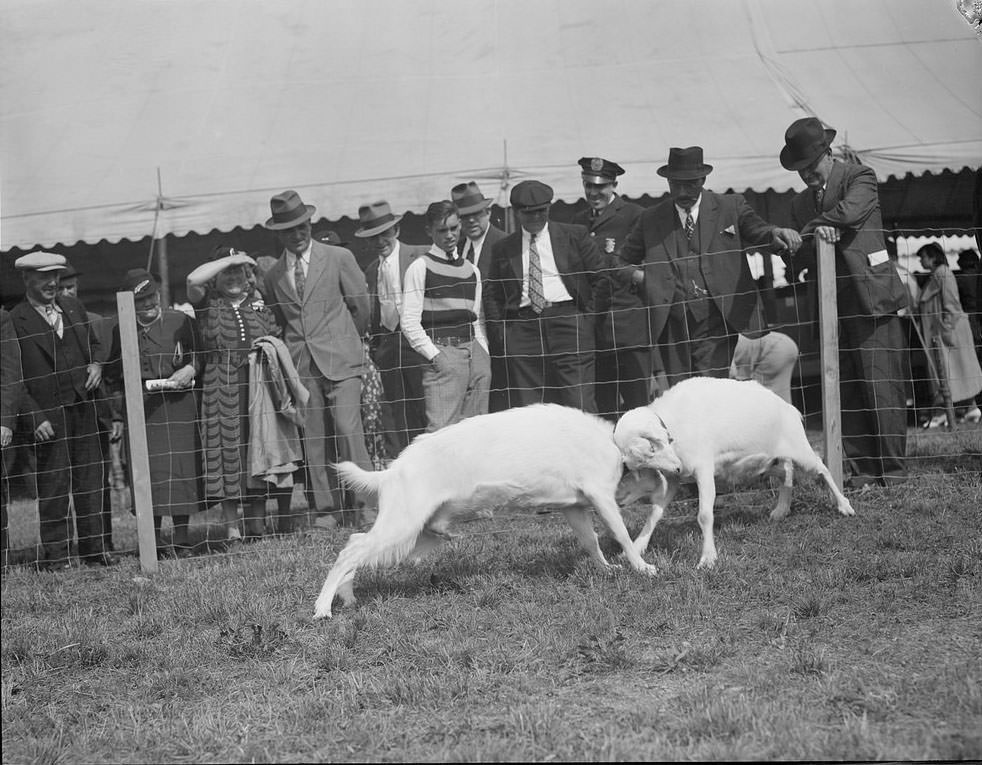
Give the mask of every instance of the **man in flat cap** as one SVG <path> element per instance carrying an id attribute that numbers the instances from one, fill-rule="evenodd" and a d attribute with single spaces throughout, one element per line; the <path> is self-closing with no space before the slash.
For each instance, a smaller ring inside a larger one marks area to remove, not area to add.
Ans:
<path id="1" fill-rule="evenodd" d="M 330 464 L 336 461 L 351 461 L 364 469 L 372 470 L 361 419 L 361 377 L 366 363 L 361 338 L 368 328 L 369 308 L 367 286 L 353 254 L 347 249 L 312 240 L 311 223 L 316 207 L 303 203 L 297 191 L 288 190 L 270 198 L 271 215 L 265 227 L 275 232 L 283 252 L 264 277 L 263 295 L 273 310 L 298 371 L 310 394 L 303 431 L 303 443 L 308 475 L 307 502 L 328 526 L 334 521 L 356 524 L 357 517 L 343 511 L 351 508 Z M 355 497 L 355 505 L 364 504 L 364 497 Z"/>
<path id="2" fill-rule="evenodd" d="M 787 259 L 792 280 L 806 268 L 813 278 L 818 238 L 835 245 L 836 288 L 839 323 L 839 353 L 843 446 L 847 463 L 847 486 L 883 485 L 905 479 L 906 434 L 904 329 L 898 312 L 908 304 L 907 292 L 886 249 L 875 173 L 870 168 L 832 158 L 830 145 L 837 131 L 826 127 L 815 117 L 796 120 L 787 130 L 779 161 L 785 169 L 796 172 L 808 188 L 793 197 L 791 209 L 793 224 L 800 229 L 804 242 L 797 257 Z"/>
<path id="3" fill-rule="evenodd" d="M 451 200 L 456 206 L 459 214 L 462 231 L 459 253 L 477 266 L 483 281 L 488 277 L 493 246 L 507 236 L 505 232 L 491 223 L 491 199 L 484 197 L 475 181 L 457 184 L 451 190 Z M 507 370 L 502 349 L 491 347 L 491 385 L 488 410 L 493 413 L 510 407 L 510 398 L 507 379 Z"/>
<path id="4" fill-rule="evenodd" d="M 370 339 L 369 343 L 372 359 L 379 371 L 382 386 L 381 419 L 386 456 L 394 460 L 414 437 L 424 431 L 426 423 L 422 377 L 422 360 L 403 335 L 401 321 L 405 273 L 410 264 L 428 251 L 427 245 L 411 245 L 399 241 L 401 215 L 394 215 L 388 202 L 382 200 L 359 207 L 359 227 L 355 232 L 355 237 L 366 240 L 369 248 L 377 256 L 365 270 L 371 304 Z"/>
<path id="5" fill-rule="evenodd" d="M 619 278 L 614 274 L 608 274 L 599 282 L 596 297 L 597 351 L 596 355 L 597 401 L 600 414 L 615 419 L 626 410 L 646 405 L 650 402 L 649 385 L 652 372 L 652 356 L 647 314 L 641 286 Z M 586 226 L 604 254 L 617 255 L 644 208 L 625 200 L 616 193 L 617 178 L 626 171 L 615 162 L 597 157 L 582 157 L 579 162 L 587 209 L 573 216 L 572 223 Z"/>
<path id="6" fill-rule="evenodd" d="M 596 414 L 594 353 L 595 349 L 594 291 L 603 274 L 616 266 L 613 256 L 602 254 L 584 227 L 548 221 L 553 195 L 553 188 L 536 180 L 518 182 L 509 195 L 521 228 L 494 245 L 487 279 L 485 304 L 488 332 L 505 351 L 513 404 L 520 406 L 550 400 Z"/>
<path id="7" fill-rule="evenodd" d="M 619 257 L 634 268 L 633 281 L 643 285 L 649 312 L 650 339 L 659 352 L 669 384 L 697 375 L 727 377 L 740 332 L 759 337 L 764 326 L 756 287 L 743 249 L 750 246 L 767 246 L 777 250 L 796 249 L 801 239 L 796 231 L 771 225 L 758 216 L 740 194 L 718 194 L 703 188 L 713 166 L 704 163 L 702 147 L 696 146 L 670 149 L 668 162 L 656 171 L 668 180 L 670 198 L 645 211 L 628 237 Z"/>
<path id="8" fill-rule="evenodd" d="M 10 311 L 19 342 L 28 409 L 33 413 L 41 542 L 45 553 L 39 567 L 54 570 L 70 568 L 71 520 L 69 498 L 74 508 L 80 559 L 84 564 L 110 566 L 117 562 L 105 545 L 103 502 L 104 457 L 100 444 L 95 395 L 102 378 L 100 344 L 88 321 L 83 305 L 73 298 L 58 296 L 59 274 L 67 265 L 64 257 L 56 253 L 36 252 L 18 258 L 14 266 L 22 272 L 26 297 Z"/>

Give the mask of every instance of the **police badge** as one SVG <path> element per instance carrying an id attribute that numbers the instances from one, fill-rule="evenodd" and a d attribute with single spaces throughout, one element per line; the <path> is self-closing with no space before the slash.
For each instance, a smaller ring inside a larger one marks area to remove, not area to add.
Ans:
<path id="1" fill-rule="evenodd" d="M 594 172 L 599 173 L 603 169 L 604 163 L 603 159 L 599 158 L 593 158 L 590 164 L 591 168 Z"/>

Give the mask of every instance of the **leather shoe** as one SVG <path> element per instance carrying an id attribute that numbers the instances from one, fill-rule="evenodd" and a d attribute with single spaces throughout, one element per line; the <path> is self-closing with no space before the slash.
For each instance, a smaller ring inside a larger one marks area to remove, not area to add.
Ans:
<path id="1" fill-rule="evenodd" d="M 55 559 L 53 560 L 42 560 L 37 562 L 37 567 L 39 571 L 56 572 L 66 571 L 71 569 L 71 564 L 68 560 L 62 559 Z"/>
<path id="2" fill-rule="evenodd" d="M 109 553 L 106 552 L 82 557 L 82 563 L 86 565 L 95 566 L 110 567 L 118 565 L 119 561 L 116 557 Z"/>

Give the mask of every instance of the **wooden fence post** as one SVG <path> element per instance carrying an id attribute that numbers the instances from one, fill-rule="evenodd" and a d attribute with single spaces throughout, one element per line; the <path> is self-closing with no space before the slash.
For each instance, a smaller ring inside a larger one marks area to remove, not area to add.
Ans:
<path id="1" fill-rule="evenodd" d="M 117 292 L 117 301 L 126 409 L 129 458 L 134 507 L 136 516 L 141 570 L 148 573 L 156 573 L 158 568 L 147 441 L 143 400 L 143 385 L 141 371 L 134 296 L 132 292 Z"/>
<path id="2" fill-rule="evenodd" d="M 841 432 L 840 382 L 838 349 L 839 345 L 838 329 L 835 245 L 817 237 L 817 270 L 820 334 L 820 358 L 822 373 L 822 411 L 824 459 L 836 485 L 841 487 L 843 478 L 843 456 Z"/>

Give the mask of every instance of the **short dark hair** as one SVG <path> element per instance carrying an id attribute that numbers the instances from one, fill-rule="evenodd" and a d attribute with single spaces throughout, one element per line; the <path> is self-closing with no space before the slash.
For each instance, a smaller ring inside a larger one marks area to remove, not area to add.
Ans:
<path id="1" fill-rule="evenodd" d="M 932 267 L 935 268 L 940 265 L 947 263 L 947 259 L 944 251 L 940 244 L 935 242 L 931 242 L 919 248 L 917 252 L 917 257 L 927 256 Z"/>
<path id="2" fill-rule="evenodd" d="M 961 251 L 958 257 L 957 262 L 961 270 L 976 270 L 980 264 L 980 256 L 974 249 L 966 249 Z"/>
<path id="3" fill-rule="evenodd" d="M 442 200 L 429 205 L 425 213 L 425 225 L 427 229 L 443 222 L 452 215 L 458 215 L 457 209 L 454 203 L 448 200 Z"/>

